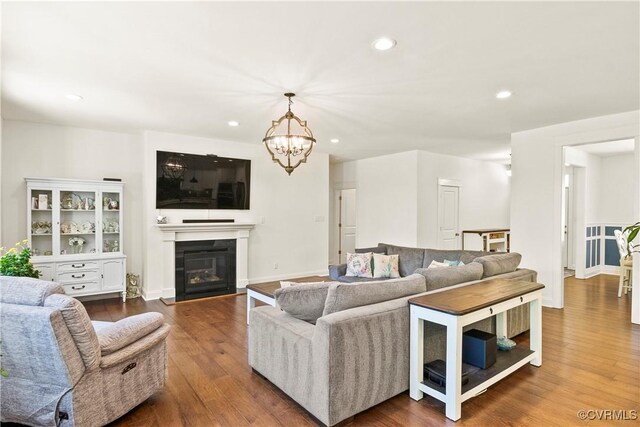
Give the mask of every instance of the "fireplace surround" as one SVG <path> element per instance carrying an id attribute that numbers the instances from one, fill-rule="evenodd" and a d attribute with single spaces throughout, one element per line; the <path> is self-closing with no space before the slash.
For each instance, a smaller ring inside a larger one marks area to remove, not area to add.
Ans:
<path id="1" fill-rule="evenodd" d="M 235 240 L 236 244 L 235 259 L 235 274 L 236 292 L 245 288 L 248 283 L 248 247 L 250 231 L 254 228 L 255 223 L 236 222 L 232 223 L 180 223 L 156 224 L 155 228 L 160 232 L 157 251 L 159 255 L 157 263 L 160 272 L 154 285 L 158 289 L 147 293 L 146 298 L 176 298 L 176 273 L 175 256 L 176 246 L 184 242 L 212 240 Z"/>

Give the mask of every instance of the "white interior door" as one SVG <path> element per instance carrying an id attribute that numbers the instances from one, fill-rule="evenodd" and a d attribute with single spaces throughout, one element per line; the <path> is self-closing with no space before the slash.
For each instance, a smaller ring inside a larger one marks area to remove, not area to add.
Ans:
<path id="1" fill-rule="evenodd" d="M 439 213 L 438 217 L 439 229 L 439 249 L 459 249 L 459 192 L 460 188 L 457 186 L 439 185 Z"/>
<path id="2" fill-rule="evenodd" d="M 356 228 L 356 189 L 347 189 L 345 190 L 341 190 L 339 199 L 340 203 L 340 211 L 339 230 L 340 236 L 339 255 L 340 263 L 345 263 L 346 261 L 347 252 L 353 253 L 355 250 Z"/>

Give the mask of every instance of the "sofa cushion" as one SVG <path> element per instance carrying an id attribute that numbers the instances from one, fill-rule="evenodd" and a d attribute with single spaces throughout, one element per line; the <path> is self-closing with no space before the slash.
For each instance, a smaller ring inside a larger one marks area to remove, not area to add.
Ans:
<path id="1" fill-rule="evenodd" d="M 381 254 L 373 253 L 373 278 L 400 278 L 399 269 L 399 255 L 385 255 Z"/>
<path id="2" fill-rule="evenodd" d="M 511 272 L 515 271 L 521 261 L 521 254 L 512 252 L 512 253 L 489 255 L 476 258 L 474 262 L 482 264 L 484 271 L 483 278 Z"/>
<path id="3" fill-rule="evenodd" d="M 277 306 L 287 313 L 296 318 L 314 324 L 318 318 L 322 316 L 329 286 L 336 282 L 320 282 L 318 283 L 306 283 L 278 289 L 274 293 L 275 299 Z"/>
<path id="4" fill-rule="evenodd" d="M 457 250 L 424 249 L 424 258 L 422 267 L 426 268 L 430 265 L 432 261 L 442 262 L 449 261 L 460 261 L 466 264 L 471 263 L 475 258 L 491 254 L 488 252 L 479 251 Z"/>
<path id="5" fill-rule="evenodd" d="M 361 277 L 345 276 L 341 276 L 336 279 L 337 282 L 346 283 L 370 282 L 375 281 L 379 281 L 388 280 L 390 279 L 382 278 L 365 278 Z"/>
<path id="6" fill-rule="evenodd" d="M 481 279 L 483 275 L 483 266 L 479 263 L 474 262 L 460 266 L 441 268 L 416 269 L 416 273 L 423 275 L 426 280 L 426 290 L 429 291 Z"/>
<path id="7" fill-rule="evenodd" d="M 361 277 L 367 277 L 369 278 L 373 276 L 372 267 L 372 258 L 373 254 L 370 252 L 366 253 L 347 253 L 347 263 L 346 276 Z"/>
<path id="8" fill-rule="evenodd" d="M 424 275 L 414 274 L 409 276 L 402 278 L 353 284 L 335 283 L 329 287 L 322 316 L 356 307 L 378 303 L 404 297 L 426 291 Z"/>
<path id="9" fill-rule="evenodd" d="M 373 253 L 382 254 L 386 254 L 386 247 L 382 245 L 380 245 L 376 247 L 364 248 L 356 248 L 355 251 L 357 253 L 369 253 L 369 252 Z"/>
<path id="10" fill-rule="evenodd" d="M 399 271 L 401 276 L 404 277 L 413 274 L 416 269 L 423 266 L 424 256 L 425 249 L 405 247 L 380 243 L 379 246 L 386 246 L 388 255 L 399 255 Z"/>

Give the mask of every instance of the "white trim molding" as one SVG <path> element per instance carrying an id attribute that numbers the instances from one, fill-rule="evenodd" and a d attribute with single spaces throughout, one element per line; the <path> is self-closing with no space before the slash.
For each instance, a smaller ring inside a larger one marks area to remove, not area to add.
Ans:
<path id="1" fill-rule="evenodd" d="M 250 231 L 255 225 L 254 223 L 204 223 L 197 223 L 157 224 L 156 227 L 162 231 L 161 263 L 163 272 L 161 276 L 162 280 L 158 290 L 145 292 L 144 299 L 156 299 L 162 297 L 168 298 L 175 297 L 175 242 L 232 239 L 236 240 L 236 289 L 244 289 L 249 282 L 248 277 L 248 243 Z"/>

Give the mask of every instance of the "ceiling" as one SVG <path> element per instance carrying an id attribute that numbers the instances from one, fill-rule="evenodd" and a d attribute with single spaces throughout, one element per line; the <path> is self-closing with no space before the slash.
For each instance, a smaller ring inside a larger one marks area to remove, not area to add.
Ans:
<path id="1" fill-rule="evenodd" d="M 604 142 L 575 146 L 574 148 L 602 157 L 606 157 L 624 154 L 633 154 L 635 147 L 635 139 L 626 139 L 624 140 L 620 140 Z"/>
<path id="2" fill-rule="evenodd" d="M 2 113 L 4 118 L 122 131 L 157 130 L 259 144 L 271 121 L 286 111 L 285 91 L 298 93 L 292 110 L 308 122 L 318 142 L 317 150 L 330 153 L 336 160 L 355 159 L 415 149 L 489 160 L 508 159 L 510 133 L 562 122 L 639 109 L 639 2 L 418 2 L 215 3 L 153 2 L 4 2 L 2 6 Z M 371 42 L 383 34 L 397 39 L 397 48 L 384 52 L 373 50 Z M 494 94 L 503 88 L 513 91 L 511 99 L 497 100 Z M 81 94 L 85 100 L 73 102 L 63 96 L 68 93 Z M 230 119 L 241 122 L 237 128 L 227 126 Z M 339 137 L 338 145 L 328 142 Z"/>

